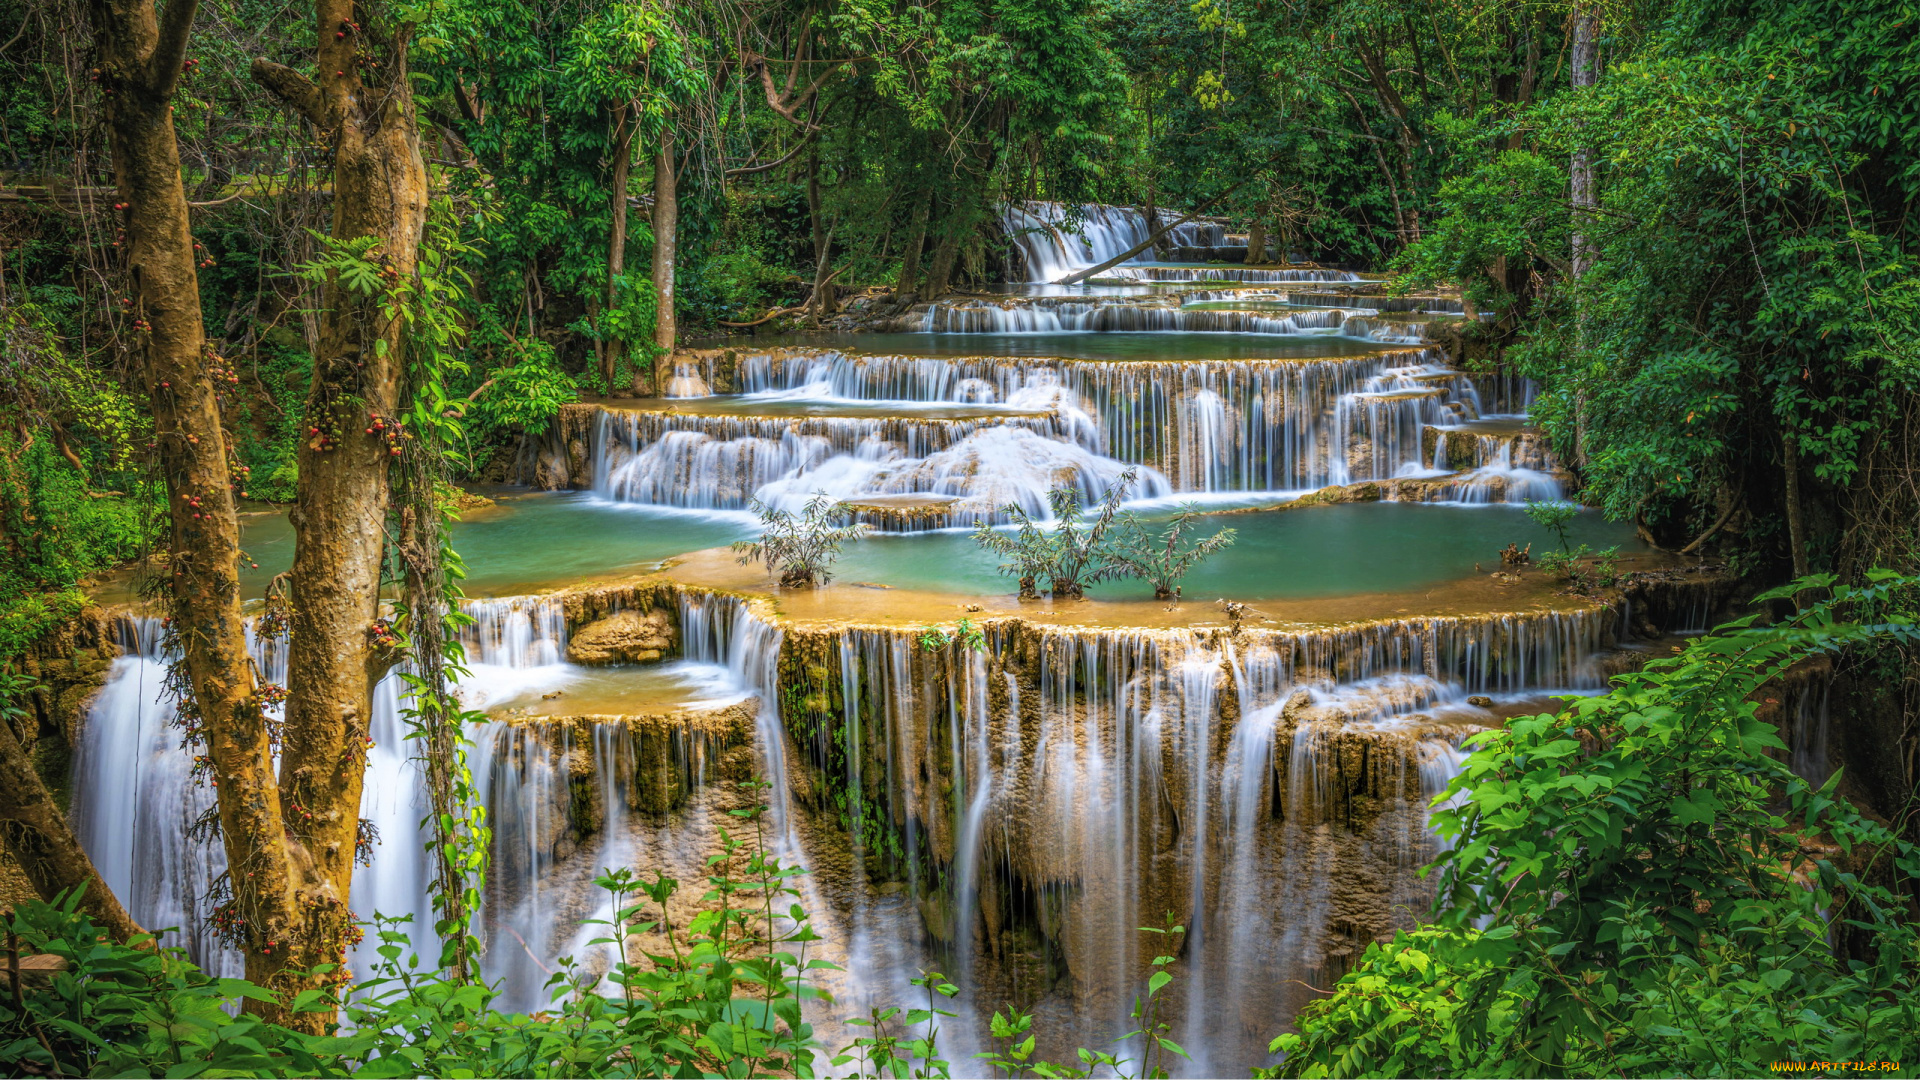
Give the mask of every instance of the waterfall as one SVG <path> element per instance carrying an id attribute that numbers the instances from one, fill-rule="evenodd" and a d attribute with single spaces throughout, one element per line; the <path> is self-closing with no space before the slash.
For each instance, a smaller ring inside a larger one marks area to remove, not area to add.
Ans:
<path id="1" fill-rule="evenodd" d="M 1599 685 L 1591 656 L 1609 642 L 1617 613 L 1600 609 L 1515 616 L 1417 619 L 1330 630 L 1249 632 L 1236 642 L 1191 632 L 989 624 L 985 651 L 919 649 L 909 629 L 804 629 L 796 647 L 831 688 L 808 683 L 812 703 L 781 717 L 783 742 L 799 755 L 786 766 L 805 775 L 802 818 L 848 832 L 856 888 L 826 897 L 844 926 L 859 1002 L 882 1003 L 922 967 L 936 966 L 960 982 L 962 1019 L 947 1030 L 964 1039 L 1000 1001 L 1071 993 L 1076 1019 L 1049 1034 L 1064 1045 L 1121 1031 L 1151 956 L 1178 948 L 1181 958 L 1169 1004 L 1181 1042 L 1196 1053 L 1196 1075 L 1261 1065 L 1272 1022 L 1305 1002 L 1296 980 L 1335 979 L 1374 935 L 1401 925 L 1429 894 L 1412 871 L 1437 852 L 1427 808 L 1459 769 L 1458 741 L 1491 718 L 1467 696 Z M 1169 912 L 1187 928 L 1185 942 L 1158 942 L 1139 933 Z M 915 947 L 895 890 L 911 896 L 928 951 Z"/>
<path id="2" fill-rule="evenodd" d="M 1564 497 L 1560 483 L 1551 473 L 1515 464 L 1517 439 L 1482 436 L 1478 440 L 1477 464 L 1469 471 L 1451 476 L 1427 491 L 1428 501 L 1472 505 L 1560 500 Z M 1444 440 L 1438 444 L 1435 456 L 1437 469 L 1446 452 Z"/>
<path id="3" fill-rule="evenodd" d="M 1103 277 L 1125 280 L 1155 283 L 1230 281 L 1253 284 L 1358 282 L 1362 280 L 1358 275 L 1345 271 L 1314 268 L 1291 268 L 1279 269 L 1224 266 L 1185 267 L 1120 265 L 1103 272 Z"/>
<path id="4" fill-rule="evenodd" d="M 1039 382 L 1012 395 L 1011 405 L 1051 404 L 1049 415 L 968 421 L 860 420 L 830 425 L 841 435 L 807 434 L 798 421 L 774 439 L 756 431 L 763 423 L 701 416 L 706 431 L 682 426 L 686 419 L 601 412 L 594 432 L 595 492 L 608 500 L 715 510 L 742 510 L 754 499 L 795 512 L 821 490 L 840 502 L 905 495 L 950 497 L 959 501 L 946 510 L 947 524 L 970 526 L 977 521 L 1006 522 L 1005 506 L 1018 505 L 1035 519 L 1051 517 L 1047 492 L 1067 476 L 1089 503 L 1101 499 L 1126 470 L 1126 464 L 1093 450 L 1098 435 L 1090 416 Z M 1174 488 L 1150 466 L 1136 478 L 1140 497 L 1164 497 Z"/>
<path id="5" fill-rule="evenodd" d="M 1384 335 L 1378 324 L 1361 320 L 1367 309 L 1328 308 L 1282 313 L 1272 311 L 1186 308 L 1161 298 L 1071 299 L 1042 297 L 1007 303 L 981 300 L 944 301 L 931 304 L 916 324 L 899 328 L 935 333 L 1037 334 L 1071 332 L 1157 332 L 1310 335 L 1344 334 L 1371 340 L 1408 340 L 1409 332 L 1404 324 L 1391 327 Z"/>
<path id="6" fill-rule="evenodd" d="M 189 839 L 194 823 L 214 808 L 213 791 L 193 776 L 193 758 L 181 748 L 172 695 L 165 687 L 169 662 L 160 618 L 133 617 L 120 620 L 116 628 L 121 655 L 111 663 L 105 684 L 83 715 L 74 761 L 73 827 L 101 876 L 137 924 L 160 932 L 164 943 L 183 947 L 212 974 L 237 978 L 245 972 L 242 958 L 211 931 L 209 892 L 227 868 L 221 846 Z"/>
<path id="7" fill-rule="evenodd" d="M 909 515 L 862 517 L 886 530 L 1005 523 L 1009 504 L 1043 520 L 1049 513 L 1045 493 L 1066 478 L 1088 503 L 1099 500 L 1130 464 L 1140 469 L 1136 499 L 1207 493 L 1298 492 L 1334 484 L 1440 475 L 1462 434 L 1449 431 L 1484 415 L 1481 383 L 1447 366 L 1438 350 L 1407 349 L 1362 356 L 1306 360 L 1074 361 L 1040 358 L 948 357 L 775 350 L 740 356 L 737 371 L 743 413 L 758 403 L 794 400 L 825 408 L 890 408 L 892 416 L 751 416 L 600 410 L 593 426 L 594 491 L 607 500 L 717 511 L 742 511 L 753 498 L 793 511 L 819 492 L 856 505 L 903 498 L 947 501 Z M 1538 439 L 1476 436 L 1487 448 L 1468 474 L 1416 489 L 1425 500 L 1467 504 L 1552 498 L 1560 491 Z M 915 416 L 934 409 L 983 409 L 978 417 Z M 1436 440 L 1431 454 L 1423 446 L 1430 428 Z"/>
<path id="8" fill-rule="evenodd" d="M 974 1049 L 983 1017 L 1004 1000 L 1039 1001 L 1070 992 L 1076 1018 L 1049 1030 L 1062 1044 L 1099 1041 L 1122 1029 L 1151 957 L 1179 945 L 1169 1014 L 1200 1075 L 1258 1066 L 1273 1024 L 1305 1001 L 1295 979 L 1322 986 L 1423 903 L 1428 886 L 1411 873 L 1436 851 L 1426 807 L 1459 770 L 1458 741 L 1489 718 L 1467 695 L 1529 695 L 1603 685 L 1594 656 L 1609 644 L 1621 614 L 1607 608 L 1492 616 L 1414 618 L 1327 629 L 1202 632 L 987 623 L 985 649 L 924 650 L 909 627 L 783 628 L 742 597 L 681 592 L 677 601 L 681 651 L 757 697 L 752 722 L 775 852 L 826 874 L 801 881 L 802 901 L 849 969 L 833 986 L 841 1010 L 908 1001 L 907 978 L 936 965 L 963 985 L 948 1050 Z M 485 976 L 501 984 L 506 1008 L 541 1008 L 559 955 L 603 972 L 616 953 L 587 944 L 611 909 L 592 881 L 602 867 L 632 865 L 694 875 L 715 837 L 707 812 L 688 802 L 718 758 L 703 730 L 582 718 L 548 723 L 493 721 L 476 728 L 471 764 L 495 832 L 494 863 L 478 918 Z M 204 926 L 192 905 L 219 868 L 218 850 L 186 841 L 186 808 L 204 805 L 154 693 L 164 661 L 154 621 L 125 621 L 126 650 L 89 714 L 77 766 L 76 825 L 110 881 L 149 923 L 169 909 L 182 927 Z M 376 698 L 376 735 L 363 809 L 386 833 L 372 865 L 355 876 L 356 912 L 419 913 L 414 946 L 433 958 L 418 783 L 390 681 Z M 553 596 L 470 601 L 464 640 L 476 674 L 460 691 L 487 702 L 567 677 L 565 605 Z M 1819 698 L 1796 701 L 1795 767 L 1820 758 Z M 238 960 L 194 929 L 179 940 L 215 967 Z M 1187 928 L 1184 943 L 1142 937 L 1169 912 Z M 255 643 L 266 677 L 284 677 L 284 648 Z M 783 653 L 806 675 L 803 694 L 782 693 Z"/>
<path id="9" fill-rule="evenodd" d="M 172 696 L 163 686 L 172 657 L 166 649 L 160 619 L 128 615 L 117 624 L 123 654 L 111 665 L 105 685 L 84 713 L 76 752 L 74 810 L 76 832 L 106 881 L 139 924 L 156 929 L 179 928 L 162 939 L 181 946 L 209 972 L 237 978 L 245 969 L 240 953 L 220 942 L 210 928 L 210 890 L 227 869 L 224 848 L 211 836 L 196 835 L 194 823 L 214 807 L 214 790 L 193 775 L 193 758 L 181 744 Z M 436 958 L 432 921 L 424 900 L 429 872 L 418 832 L 425 809 L 398 711 L 398 677 L 391 675 L 375 687 L 362 811 L 381 837 L 372 866 L 355 873 L 350 904 L 361 916 L 421 914 L 408 933 L 420 954 Z M 287 659 L 284 643 L 257 637 L 248 626 L 248 646 L 262 680 L 285 685 Z M 379 943 L 370 936 L 348 958 L 363 973 L 375 960 Z"/>
<path id="10" fill-rule="evenodd" d="M 1092 204 L 1079 205 L 1081 220 L 1077 229 L 1068 221 L 1071 215 L 1066 205 L 1054 202 L 1011 203 L 1002 210 L 1002 228 L 1025 255 L 1028 282 L 1047 283 L 1114 258 L 1147 238 L 1150 232 L 1144 214 L 1135 208 Z M 1150 261 L 1153 252 L 1149 249 L 1135 256 L 1130 262 Z"/>
<path id="11" fill-rule="evenodd" d="M 1419 467 L 1423 426 L 1459 423 L 1480 416 L 1477 386 L 1471 378 L 1442 366 L 1440 352 L 1407 350 L 1366 356 L 1297 361 L 1087 362 L 979 357 L 915 357 L 834 352 L 749 354 L 740 358 L 740 383 L 751 394 L 803 393 L 818 400 L 993 404 L 1033 400 L 1040 392 L 1082 417 L 1093 433 L 1079 436 L 1089 451 L 1151 467 L 1165 476 L 1172 492 L 1294 491 L 1359 480 L 1393 478 L 1408 464 Z"/>

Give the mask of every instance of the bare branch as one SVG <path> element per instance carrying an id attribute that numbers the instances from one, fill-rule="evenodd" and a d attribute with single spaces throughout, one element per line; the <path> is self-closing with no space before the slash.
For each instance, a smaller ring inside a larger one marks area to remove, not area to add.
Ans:
<path id="1" fill-rule="evenodd" d="M 261 57 L 256 57 L 251 64 L 251 73 L 256 81 L 316 126 L 326 127 L 321 91 L 312 81 L 292 69 Z"/>

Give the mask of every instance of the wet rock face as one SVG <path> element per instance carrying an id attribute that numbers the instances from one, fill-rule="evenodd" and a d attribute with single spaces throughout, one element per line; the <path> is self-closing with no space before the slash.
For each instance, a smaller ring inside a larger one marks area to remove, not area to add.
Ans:
<path id="1" fill-rule="evenodd" d="M 665 609 L 656 607 L 643 614 L 637 611 L 620 611 L 587 625 L 570 635 L 566 656 L 571 662 L 588 665 L 602 665 L 656 661 L 673 651 L 675 644 L 673 616 Z"/>
<path id="2" fill-rule="evenodd" d="M 563 406 L 550 423 L 544 435 L 529 434 L 524 440 L 511 470 L 511 481 L 542 490 L 584 489 L 592 484 L 592 439 L 593 423 L 598 411 L 598 406 L 574 404 Z"/>

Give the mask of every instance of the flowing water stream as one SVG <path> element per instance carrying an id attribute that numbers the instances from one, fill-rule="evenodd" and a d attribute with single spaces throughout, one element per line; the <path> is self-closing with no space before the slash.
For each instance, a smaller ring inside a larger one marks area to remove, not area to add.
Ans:
<path id="1" fill-rule="evenodd" d="M 470 568 L 467 703 L 492 717 L 473 733 L 472 765 L 496 833 L 479 928 L 509 1008 L 541 1008 L 566 956 L 590 974 L 612 961 L 589 920 L 610 914 L 594 876 L 622 864 L 698 882 L 747 776 L 768 780 L 766 843 L 810 869 L 803 899 L 841 972 L 819 1020 L 831 1037 L 866 1007 L 913 1003 L 911 977 L 937 967 L 961 986 L 948 1054 L 979 1050 L 986 1016 L 1010 1004 L 1036 1012 L 1045 1054 L 1064 1055 L 1133 1027 L 1127 1012 L 1156 954 L 1176 955 L 1168 1018 L 1197 1075 L 1236 1074 L 1266 1062 L 1266 1042 L 1374 940 L 1416 920 L 1430 892 L 1415 870 L 1435 852 L 1427 808 L 1458 771 L 1461 739 L 1554 693 L 1594 692 L 1628 621 L 1612 602 L 1557 602 L 1484 584 L 1507 541 L 1545 543 L 1517 505 L 1560 495 L 1556 463 L 1526 425 L 1527 385 L 1457 370 L 1420 320 L 1458 316 L 1439 298 L 1385 298 L 1338 270 L 1170 266 L 1146 257 L 1107 272 L 1128 284 L 1066 292 L 1045 284 L 927 307 L 913 332 L 778 340 L 697 352 L 678 366 L 675 399 L 570 407 L 546 451 L 573 493 L 515 493 L 456 527 L 454 539 Z M 75 768 L 75 822 L 104 876 L 146 926 L 171 926 L 202 963 L 233 973 L 238 963 L 203 927 L 222 857 L 190 828 L 210 802 L 170 724 L 166 648 L 158 621 L 127 615 L 109 682 L 89 708 Z M 1185 502 L 1244 511 L 1209 518 L 1200 533 L 1233 526 L 1240 542 L 1184 581 L 1185 606 L 1166 609 L 1135 583 L 1104 585 L 1067 616 L 1000 603 L 1011 587 L 965 530 L 1047 510 L 1045 491 L 1065 483 L 1098 500 L 1131 473 L 1130 507 L 1151 525 Z M 879 530 L 849 546 L 830 590 L 786 596 L 756 578 L 718 591 L 681 567 L 637 580 L 682 556 L 752 535 L 752 501 L 791 507 L 824 490 Z M 415 945 L 432 960 L 420 786 L 392 677 L 377 692 L 364 812 L 383 837 L 351 898 L 358 914 L 413 914 Z M 1058 208 L 1034 204 L 1007 211 L 1031 276 L 1041 284 L 1119 253 L 1147 234 L 1137 210 L 1089 207 L 1076 234 Z M 284 522 L 265 514 L 248 520 L 249 596 L 292 556 Z M 924 647 L 921 625 L 961 618 L 973 599 L 1002 604 L 980 619 L 984 648 Z M 1796 765 L 1824 770 L 1824 698 L 1801 702 Z M 1573 540 L 1638 551 L 1630 531 L 1583 514 Z M 1291 605 L 1228 628 L 1212 599 Z M 1179 246 L 1218 248 L 1232 241 L 1218 222 L 1193 226 Z M 264 678 L 283 679 L 284 650 L 263 640 L 255 651 Z M 1348 505 L 1286 507 L 1328 486 L 1361 500 Z M 1186 930 L 1173 939 L 1141 932 L 1170 918 Z M 912 619 L 883 613 L 881 596 L 898 596 Z"/>

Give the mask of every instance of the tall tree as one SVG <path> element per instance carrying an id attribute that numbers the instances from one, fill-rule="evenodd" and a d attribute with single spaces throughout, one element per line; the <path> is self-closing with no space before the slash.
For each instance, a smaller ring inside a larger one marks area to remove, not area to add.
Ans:
<path id="1" fill-rule="evenodd" d="M 279 801 L 272 787 L 272 751 L 247 652 L 238 577 L 239 544 L 230 451 L 222 424 L 217 379 L 228 378 L 204 338 L 195 254 L 173 120 L 173 97 L 187 60 L 187 42 L 196 7 L 194 0 L 172 0 L 161 13 L 150 0 L 96 0 L 91 9 L 99 71 L 125 238 L 129 292 L 123 303 L 135 316 L 130 343 L 145 381 L 155 429 L 154 453 L 168 490 L 170 532 L 169 624 L 190 698 L 182 713 L 198 730 L 218 775 L 263 778 L 250 792 L 242 785 L 222 789 L 218 812 L 230 865 L 237 867 L 287 863 Z M 268 901 L 251 944 L 260 949 L 295 912 L 284 902 Z M 281 878 L 271 870 L 236 875 L 236 890 L 273 895 Z"/>
<path id="2" fill-rule="evenodd" d="M 429 196 L 407 64 L 412 26 L 391 7 L 348 0 L 316 0 L 316 69 L 313 79 L 261 56 L 252 63 L 255 77 L 317 130 L 332 151 L 331 256 L 316 270 L 323 280 L 318 352 L 304 419 L 297 498 L 290 516 L 297 537 L 290 586 L 289 681 L 278 788 L 286 813 L 285 840 L 262 850 L 284 849 L 284 887 L 276 896 L 255 898 L 277 937 L 248 956 L 249 975 L 284 990 L 302 988 L 313 965 L 340 963 L 353 925 L 346 903 L 361 837 L 359 810 L 372 711 L 372 690 L 392 659 L 374 645 L 382 633 L 379 604 L 389 496 L 388 472 L 399 427 L 403 326 L 385 308 L 385 290 L 415 273 Z M 316 1029 L 323 1021 L 314 1014 L 295 1014 L 288 1022 Z M 264 788 L 271 773 L 245 777 L 247 788 Z M 383 285 L 372 285 L 356 268 L 375 269 Z M 232 798 L 223 778 L 222 801 Z"/>

